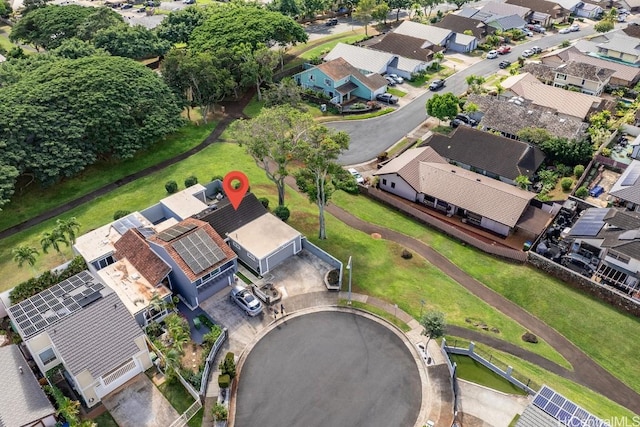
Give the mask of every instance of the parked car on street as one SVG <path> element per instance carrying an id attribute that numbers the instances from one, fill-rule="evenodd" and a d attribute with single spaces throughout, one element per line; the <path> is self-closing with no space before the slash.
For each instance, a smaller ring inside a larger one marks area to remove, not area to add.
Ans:
<path id="1" fill-rule="evenodd" d="M 496 50 L 490 50 L 487 54 L 487 59 L 494 59 L 498 57 L 498 51 Z"/>
<path id="2" fill-rule="evenodd" d="M 394 80 L 397 84 L 402 84 L 404 83 L 404 79 L 396 74 L 387 74 L 387 76 Z"/>
<path id="3" fill-rule="evenodd" d="M 527 37 L 533 37 L 533 32 L 527 29 L 524 29 L 523 31 Z"/>
<path id="4" fill-rule="evenodd" d="M 338 19 L 336 18 L 330 18 L 325 22 L 325 26 L 334 26 L 338 24 Z"/>
<path id="5" fill-rule="evenodd" d="M 571 32 L 572 31 L 568 28 L 570 27 L 564 27 L 566 28 L 562 28 L 558 31 L 559 33 L 560 34 L 567 34 Z"/>
<path id="6" fill-rule="evenodd" d="M 525 27 L 528 29 L 532 31 L 544 34 L 546 33 L 546 31 L 544 27 L 538 24 L 529 24 Z"/>
<path id="7" fill-rule="evenodd" d="M 432 81 L 430 85 L 429 84 L 429 89 L 432 91 L 436 91 L 444 87 L 445 85 L 445 80 L 439 79 Z"/>
<path id="8" fill-rule="evenodd" d="M 388 76 L 385 76 L 386 81 L 388 86 L 394 86 L 396 85 L 396 81 L 392 78 Z"/>
<path id="9" fill-rule="evenodd" d="M 134 5 L 126 3 L 128 4 L 124 4 L 121 6 L 121 10 L 124 10 L 133 8 L 133 6 Z"/>
<path id="10" fill-rule="evenodd" d="M 398 97 L 395 96 L 389 93 L 382 93 L 384 94 L 379 94 L 375 96 L 378 101 L 390 104 L 396 104 L 398 101 Z"/>
<path id="11" fill-rule="evenodd" d="M 459 114 L 454 118 L 465 123 L 472 127 L 477 125 L 479 123 L 466 114 L 461 113 Z"/>
<path id="12" fill-rule="evenodd" d="M 240 285 L 235 285 L 231 291 L 230 298 L 234 300 L 237 305 L 248 315 L 253 317 L 258 315 L 263 311 L 263 306 L 261 302 L 245 287 Z"/>
<path id="13" fill-rule="evenodd" d="M 504 60 L 499 63 L 499 68 L 501 69 L 505 69 L 511 65 L 511 62 L 506 60 Z"/>
<path id="14" fill-rule="evenodd" d="M 531 50 L 532 50 L 534 54 L 539 54 L 543 51 L 542 50 L 540 47 L 536 46 L 532 47 Z"/>
<path id="15" fill-rule="evenodd" d="M 577 23 L 573 23 L 569 28 L 571 32 L 575 32 L 580 31 L 580 27 Z"/>
<path id="16" fill-rule="evenodd" d="M 523 51 L 521 56 L 525 58 L 526 58 L 530 57 L 534 55 L 534 51 L 532 49 L 528 49 L 524 51 Z"/>
<path id="17" fill-rule="evenodd" d="M 497 50 L 497 53 L 502 55 L 510 53 L 511 49 L 510 46 L 502 45 L 504 46 L 500 46 Z"/>
<path id="18" fill-rule="evenodd" d="M 364 179 L 360 173 L 355 169 L 353 168 L 349 168 L 348 171 L 355 179 L 358 184 L 363 184 L 365 180 Z"/>

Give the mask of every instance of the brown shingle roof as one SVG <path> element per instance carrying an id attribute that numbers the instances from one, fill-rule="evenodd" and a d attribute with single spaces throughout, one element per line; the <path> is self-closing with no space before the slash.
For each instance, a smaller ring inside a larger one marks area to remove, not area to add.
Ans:
<path id="1" fill-rule="evenodd" d="M 551 61 L 553 56 L 556 56 L 566 62 L 571 61 L 580 62 L 597 66 L 603 68 L 614 70 L 612 77 L 621 80 L 626 81 L 632 84 L 636 82 L 640 73 L 640 69 L 613 61 L 609 61 L 592 56 L 583 54 L 580 50 L 572 46 L 560 51 L 546 55 L 541 58 L 544 64 L 546 58 Z"/>
<path id="2" fill-rule="evenodd" d="M 399 156 L 393 159 L 373 175 L 396 174 L 401 177 L 413 188 L 419 192 L 419 162 L 424 161 L 434 163 L 447 163 L 447 161 L 443 158 L 431 147 L 421 147 L 407 150 Z"/>
<path id="3" fill-rule="evenodd" d="M 631 37 L 640 38 L 640 25 L 636 23 L 629 23 L 626 27 L 621 30 L 626 34 Z"/>
<path id="4" fill-rule="evenodd" d="M 554 81 L 555 77 L 554 66 L 543 64 L 531 63 L 527 63 L 522 68 L 522 72 L 527 72 L 531 74 L 544 83 L 548 84 Z"/>
<path id="5" fill-rule="evenodd" d="M 508 4 L 516 5 L 528 8 L 536 12 L 544 13 L 548 14 L 553 18 L 557 17 L 562 14 L 563 8 L 559 4 L 552 2 L 544 0 L 506 0 L 507 5 Z"/>
<path id="6" fill-rule="evenodd" d="M 449 13 L 439 22 L 432 25 L 444 28 L 449 29 L 457 33 L 463 34 L 466 30 L 470 30 L 475 37 L 479 40 L 496 31 L 495 28 L 488 26 L 480 20 L 461 16 Z"/>
<path id="7" fill-rule="evenodd" d="M 582 62 L 570 61 L 555 68 L 554 72 L 561 73 L 593 81 L 605 81 L 611 77 L 615 72 L 611 69 L 603 68 L 598 66 Z"/>
<path id="8" fill-rule="evenodd" d="M 149 240 L 163 247 L 166 251 L 177 264 L 185 274 L 192 282 L 232 259 L 236 258 L 236 254 L 231 249 L 211 226 L 210 224 L 193 218 L 187 218 L 178 224 L 195 225 L 196 227 L 188 232 L 168 242 L 157 237 L 157 235 L 149 237 Z M 206 232 L 216 245 L 221 249 L 225 256 L 225 258 L 199 273 L 195 274 L 171 244 L 186 236 L 195 232 L 200 229 Z"/>
<path id="9" fill-rule="evenodd" d="M 170 271 L 170 267 L 158 256 L 154 253 L 140 233 L 134 229 L 129 229 L 114 245 L 116 252 L 115 254 L 117 259 L 122 259 L 127 258 L 140 274 L 152 285 L 156 285 L 162 281 Z"/>
<path id="10" fill-rule="evenodd" d="M 446 164 L 421 162 L 419 167 L 420 175 L 420 192 L 455 205 L 510 227 L 514 227 L 529 205 L 535 194 L 520 189 L 516 187 L 455 166 Z"/>
<path id="11" fill-rule="evenodd" d="M 386 86 L 387 82 L 380 74 L 372 74 L 368 76 L 365 75 L 358 70 L 341 57 L 332 60 L 321 64 L 316 67 L 321 70 L 321 71 L 334 80 L 338 80 L 350 76 L 355 78 L 370 89 L 374 91 L 384 86 Z"/>
<path id="12" fill-rule="evenodd" d="M 434 52 L 444 50 L 439 46 L 435 46 L 422 39 L 392 32 L 385 35 L 379 42 L 369 46 L 370 48 L 381 51 L 421 61 L 432 61 Z"/>
<path id="13" fill-rule="evenodd" d="M 544 160 L 545 156 L 540 149 L 523 142 L 467 127 L 461 126 L 448 136 L 435 134 L 425 141 L 425 145 L 429 146 L 441 156 L 452 161 L 458 162 L 513 180 L 521 174 L 531 178 Z"/>

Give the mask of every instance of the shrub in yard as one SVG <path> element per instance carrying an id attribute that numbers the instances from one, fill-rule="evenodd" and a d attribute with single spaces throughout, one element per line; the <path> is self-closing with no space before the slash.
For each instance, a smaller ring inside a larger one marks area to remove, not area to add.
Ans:
<path id="1" fill-rule="evenodd" d="M 215 181 L 218 180 L 222 182 L 224 177 L 221 175 L 216 175 L 211 178 L 211 181 Z"/>
<path id="2" fill-rule="evenodd" d="M 131 212 L 132 211 L 124 210 L 116 210 L 113 216 L 114 221 L 124 217 L 130 214 Z"/>
<path id="3" fill-rule="evenodd" d="M 403 259 L 407 259 L 407 260 L 412 258 L 413 256 L 411 252 L 405 249 L 403 249 L 401 256 Z"/>
<path id="4" fill-rule="evenodd" d="M 261 203 L 265 208 L 266 209 L 268 209 L 269 205 L 269 199 L 265 197 L 261 197 L 259 200 Z"/>
<path id="5" fill-rule="evenodd" d="M 219 386 L 221 389 L 225 389 L 229 387 L 231 381 L 231 377 L 227 374 L 220 374 L 218 378 L 218 382 Z"/>
<path id="6" fill-rule="evenodd" d="M 334 269 L 330 271 L 329 272 L 327 276 L 327 280 L 330 285 L 337 285 L 339 282 L 340 277 L 339 270 L 335 269 Z"/>
<path id="7" fill-rule="evenodd" d="M 184 180 L 185 187 L 189 187 L 194 185 L 198 183 L 198 180 L 196 176 L 192 175 L 188 177 Z"/>
<path id="8" fill-rule="evenodd" d="M 165 183 L 165 188 L 167 192 L 167 193 L 172 194 L 176 193 L 178 190 L 178 186 L 176 182 L 172 180 Z"/>
<path id="9" fill-rule="evenodd" d="M 562 178 L 561 182 L 561 186 L 563 191 L 566 192 L 570 191 L 571 188 L 573 184 L 573 179 L 566 177 L 567 178 Z"/>
<path id="10" fill-rule="evenodd" d="M 228 416 L 228 412 L 226 407 L 220 403 L 216 403 L 214 407 L 212 408 L 211 413 L 212 416 L 215 421 L 223 421 L 227 420 Z"/>
<path id="11" fill-rule="evenodd" d="M 522 335 L 522 340 L 526 342 L 533 343 L 538 343 L 538 341 L 537 336 L 532 333 L 528 332 L 526 332 L 526 333 Z"/>
<path id="12" fill-rule="evenodd" d="M 219 368 L 222 374 L 228 375 L 232 380 L 236 375 L 236 368 L 234 356 L 234 353 L 228 352 L 226 355 L 224 360 L 220 363 Z"/>
<path id="13" fill-rule="evenodd" d="M 11 304 L 16 304 L 46 289 L 70 277 L 83 271 L 87 268 L 86 263 L 82 256 L 76 256 L 69 264 L 66 269 L 58 274 L 50 271 L 46 271 L 39 276 L 28 280 L 17 285 L 10 293 Z"/>
<path id="14" fill-rule="evenodd" d="M 583 175 L 585 168 L 583 165 L 576 165 L 574 168 L 574 176 L 578 179 Z"/>
<path id="15" fill-rule="evenodd" d="M 581 199 L 583 199 L 587 197 L 588 195 L 588 191 L 587 187 L 583 186 L 579 188 L 578 188 L 575 193 L 575 196 Z"/>
<path id="16" fill-rule="evenodd" d="M 279 218 L 283 221 L 285 222 L 289 219 L 290 215 L 290 210 L 285 206 L 279 206 L 275 208 L 273 213 Z"/>

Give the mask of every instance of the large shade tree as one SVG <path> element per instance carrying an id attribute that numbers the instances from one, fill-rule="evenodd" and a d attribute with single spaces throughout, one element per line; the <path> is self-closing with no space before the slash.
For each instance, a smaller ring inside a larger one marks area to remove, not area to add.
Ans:
<path id="1" fill-rule="evenodd" d="M 157 74 L 140 64 L 129 59 L 107 56 L 88 57 L 72 60 L 52 56 L 47 60 L 36 60 L 17 67 L 6 75 L 0 75 L 0 116 L 6 125 L 0 128 L 0 160 L 24 175 L 29 175 L 42 184 L 51 184 L 64 177 L 73 176 L 98 159 L 128 158 L 178 128 L 182 123 L 179 107 L 172 92 Z"/>
<path id="2" fill-rule="evenodd" d="M 298 144 L 308 130 L 314 126 L 314 121 L 312 116 L 288 106 L 278 106 L 276 107 L 263 109 L 257 117 L 251 120 L 244 120 L 235 122 L 232 127 L 232 133 L 237 140 L 241 142 L 258 166 L 264 169 L 267 178 L 275 183 L 278 193 L 278 206 L 285 206 L 285 179 L 289 174 L 288 168 Z"/>
<path id="3" fill-rule="evenodd" d="M 200 51 L 215 51 L 219 48 L 224 48 L 246 44 L 254 50 L 273 44 L 285 45 L 291 43 L 304 42 L 308 40 L 308 36 L 301 25 L 295 22 L 292 18 L 285 16 L 278 12 L 268 10 L 260 6 L 243 4 L 230 3 L 212 8 L 204 22 L 193 30 L 189 42 L 190 47 Z"/>
<path id="4" fill-rule="evenodd" d="M 97 48 L 101 48 L 113 55 L 137 59 L 143 59 L 163 55 L 170 49 L 171 45 L 169 41 L 162 39 L 154 32 L 141 25 L 131 26 L 125 24 L 117 26 L 112 26 L 98 31 L 94 36 L 93 43 Z"/>

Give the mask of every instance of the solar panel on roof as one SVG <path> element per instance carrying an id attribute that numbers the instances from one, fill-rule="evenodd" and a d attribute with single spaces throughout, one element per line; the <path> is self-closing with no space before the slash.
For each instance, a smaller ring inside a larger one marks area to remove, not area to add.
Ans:
<path id="1" fill-rule="evenodd" d="M 547 404 L 548 400 L 543 396 L 539 394 L 535 399 L 534 398 L 533 404 L 541 409 L 543 409 L 546 404 Z"/>
<path id="2" fill-rule="evenodd" d="M 603 422 L 563 396 L 546 386 L 543 386 L 533 400 L 533 405 L 537 407 L 563 424 L 569 427 L 581 427 L 585 425 L 594 426 L 599 426 L 606 427 Z"/>
<path id="3" fill-rule="evenodd" d="M 112 225 L 116 230 L 119 234 L 123 235 L 127 231 L 130 229 L 143 227 L 143 225 L 139 219 L 135 215 L 131 214 L 114 222 Z"/>
<path id="4" fill-rule="evenodd" d="M 573 236 L 596 236 L 601 230 L 605 223 L 603 219 L 608 212 L 608 209 L 591 208 L 585 211 L 572 227 L 569 234 Z"/>
<path id="5" fill-rule="evenodd" d="M 191 224 L 177 224 L 165 230 L 158 234 L 158 238 L 166 242 L 168 242 L 177 238 L 192 230 L 198 226 Z"/>
<path id="6" fill-rule="evenodd" d="M 624 179 L 621 184 L 623 186 L 630 186 L 635 185 L 636 182 L 640 176 L 640 165 L 636 164 L 632 167 L 632 168 L 630 172 L 628 173 Z"/>
<path id="7" fill-rule="evenodd" d="M 204 230 L 200 229 L 195 232 L 182 238 L 171 245 L 178 253 L 178 254 L 195 274 L 198 274 L 226 258 L 222 250 Z"/>

